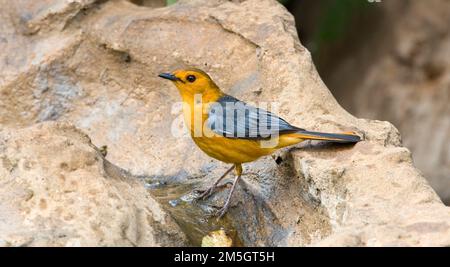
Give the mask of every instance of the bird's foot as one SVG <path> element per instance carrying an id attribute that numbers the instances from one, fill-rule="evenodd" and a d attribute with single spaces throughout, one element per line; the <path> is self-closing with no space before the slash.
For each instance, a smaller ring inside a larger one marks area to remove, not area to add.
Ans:
<path id="1" fill-rule="evenodd" d="M 196 192 L 201 194 L 199 195 L 194 199 L 199 200 L 204 200 L 206 199 L 214 193 L 215 189 L 215 187 L 213 186 L 205 190 L 197 190 Z"/>
<path id="2" fill-rule="evenodd" d="M 217 215 L 217 220 L 219 220 L 225 215 L 229 208 L 229 205 L 230 201 L 227 201 L 223 207 L 218 210 L 215 214 L 216 217 Z"/>
<path id="3" fill-rule="evenodd" d="M 205 190 L 197 190 L 195 191 L 201 195 L 196 196 L 196 200 L 205 200 L 215 193 L 218 189 L 221 189 L 226 187 L 231 183 L 226 183 L 222 185 L 214 185 Z"/>
<path id="4" fill-rule="evenodd" d="M 221 209 L 216 212 L 216 216 L 218 216 L 217 220 L 219 220 L 225 215 L 228 210 L 229 206 L 230 205 L 232 196 L 236 186 L 239 181 L 241 174 L 239 173 L 234 180 L 232 184 L 232 186 L 229 193 L 224 205 Z"/>

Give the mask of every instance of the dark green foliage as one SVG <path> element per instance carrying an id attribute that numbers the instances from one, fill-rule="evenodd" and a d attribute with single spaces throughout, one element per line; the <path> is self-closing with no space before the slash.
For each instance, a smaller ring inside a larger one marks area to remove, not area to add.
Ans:
<path id="1" fill-rule="evenodd" d="M 170 5 L 174 4 L 178 1 L 176 0 L 166 0 L 166 4 L 167 6 Z"/>
<path id="2" fill-rule="evenodd" d="M 364 11 L 371 3 L 366 0 L 326 0 L 322 2 L 323 6 L 324 14 L 319 20 L 319 25 L 318 29 L 314 38 L 317 46 L 324 42 L 332 42 L 337 40 L 342 37 L 346 35 L 346 31 L 350 26 L 350 24 L 355 15 L 359 13 Z"/>

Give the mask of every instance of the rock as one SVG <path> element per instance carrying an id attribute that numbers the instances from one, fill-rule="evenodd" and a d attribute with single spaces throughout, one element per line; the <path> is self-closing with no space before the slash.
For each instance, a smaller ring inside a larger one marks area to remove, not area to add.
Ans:
<path id="1" fill-rule="evenodd" d="M 377 17 L 383 20 L 372 21 L 375 26 L 371 37 L 359 42 L 357 48 L 339 64 L 335 64 L 332 76 L 326 81 L 337 97 L 352 112 L 358 116 L 388 120 L 398 127 L 402 134 L 405 146 L 411 149 L 416 164 L 446 204 L 450 204 L 450 108 L 449 104 L 450 72 L 450 35 L 448 29 L 450 22 L 450 2 L 445 0 L 419 1 L 402 0 L 398 1 L 387 1 L 380 5 Z M 371 26 L 365 24 L 364 31 Z"/>
<path id="2" fill-rule="evenodd" d="M 131 177 L 127 177 L 126 173 L 103 158 L 98 149 L 94 147 L 87 136 L 69 124 L 49 122 L 15 131 L 4 130 L 0 134 L 0 224 L 0 238 L 3 246 L 178 246 L 186 244 L 186 238 L 171 218 L 146 191 L 142 183 Z"/>
<path id="3" fill-rule="evenodd" d="M 233 243 L 233 241 L 222 228 L 219 230 L 210 232 L 210 233 L 203 238 L 201 247 L 231 247 Z"/>
<path id="4" fill-rule="evenodd" d="M 162 7 L 166 6 L 167 2 L 166 0 L 131 0 L 129 1 L 135 4 L 140 6 L 151 7 L 155 8 L 156 7 Z"/>
<path id="5" fill-rule="evenodd" d="M 0 126 L 17 130 L 46 120 L 67 121 L 86 132 L 97 146 L 107 145 L 107 160 L 130 173 L 169 185 L 188 185 L 196 181 L 207 185 L 228 167 L 209 158 L 196 147 L 182 128 L 179 97 L 171 84 L 156 77 L 159 73 L 187 66 L 206 70 L 224 91 L 248 102 L 273 104 L 270 108 L 295 125 L 312 130 L 336 132 L 355 131 L 366 140 L 353 147 L 307 143 L 281 151 L 275 155 L 276 162 L 270 156 L 245 166 L 243 181 L 239 186 L 226 220 L 232 223 L 244 245 L 252 246 L 381 245 L 450 245 L 450 209 L 445 207 L 423 177 L 413 165 L 409 151 L 402 147 L 400 135 L 392 123 L 357 119 L 341 108 L 317 74 L 309 52 L 302 46 L 297 36 L 293 17 L 275 0 L 219 1 L 185 1 L 163 8 L 150 8 L 125 1 L 101 1 L 93 3 L 66 22 L 64 28 L 50 27 L 33 35 L 3 34 L 0 39 L 7 43 L 3 50 L 10 56 L 25 54 L 24 59 L 16 61 L 13 66 L 1 62 L 0 67 L 7 75 L 0 83 Z M 82 173 L 102 172 L 102 155 L 84 142 L 82 152 L 73 148 L 62 151 L 58 138 L 48 139 L 49 144 L 44 146 L 24 137 L 29 128 L 25 128 L 17 138 L 19 147 L 41 146 L 22 152 L 23 157 L 33 157 L 35 148 L 45 160 L 38 163 L 43 172 L 27 178 L 45 177 L 35 186 L 58 182 L 42 174 L 61 163 L 60 156 Z M 172 229 L 161 241 L 133 241 L 135 245 L 175 245 L 184 242 L 177 228 L 165 214 L 153 200 L 142 191 L 138 194 L 117 190 L 103 178 L 97 178 L 95 184 L 79 183 L 80 193 L 105 187 L 116 193 L 118 199 L 132 198 L 124 204 L 148 205 L 151 215 L 166 218 L 160 227 Z M 222 203 L 227 190 L 223 190 L 212 198 L 199 204 L 208 210 Z M 59 215 L 53 214 L 31 223 L 36 228 L 57 220 L 66 223 Z M 123 214 L 116 210 L 110 214 L 113 229 L 122 223 Z M 91 245 L 124 244 L 119 241 L 91 240 Z M 103 209 L 94 209 L 94 223 L 101 224 Z M 30 214 L 41 214 L 39 203 L 31 202 Z M 22 244 L 31 244 L 36 237 L 32 234 L 24 237 Z M 140 224 L 151 233 L 157 223 Z M 56 148 L 58 158 L 46 152 L 48 146 Z M 20 39 L 26 48 L 12 46 L 12 41 Z M 177 208 L 165 204 L 164 209 L 169 213 Z M 86 237 L 96 234 L 79 230 L 81 235 Z M 12 25 L 8 16 L 2 15 L 1 20 Z M 85 225 L 85 221 L 76 219 L 74 225 Z M 112 195 L 105 203 L 118 202 Z M 45 234 L 52 243 L 58 238 Z M 32 51 L 39 52 L 39 57 L 32 58 Z M 86 201 L 84 205 L 95 205 L 93 201 Z M 12 225 L 22 228 L 19 220 Z M 71 179 L 81 176 L 72 172 Z M 187 223 L 177 220 L 179 227 Z M 118 179 L 125 185 L 132 182 Z M 183 203 L 183 207 L 196 205 Z"/>

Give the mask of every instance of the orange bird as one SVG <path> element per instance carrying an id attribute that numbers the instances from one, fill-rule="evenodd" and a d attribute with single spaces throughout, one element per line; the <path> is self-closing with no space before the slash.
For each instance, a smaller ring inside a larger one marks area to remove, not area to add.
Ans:
<path id="1" fill-rule="evenodd" d="M 333 134 L 308 131 L 292 125 L 281 118 L 266 110 L 248 105 L 244 102 L 224 93 L 204 71 L 197 69 L 187 69 L 185 70 L 178 70 L 171 73 L 163 73 L 158 76 L 172 81 L 180 93 L 183 103 L 183 111 L 185 122 L 193 140 L 198 147 L 209 156 L 221 161 L 233 165 L 210 187 L 197 198 L 205 199 L 214 193 L 220 181 L 225 178 L 234 168 L 236 175 L 229 193 L 224 205 L 216 214 L 220 219 L 228 209 L 233 192 L 242 174 L 242 164 L 254 161 L 263 156 L 268 155 L 279 149 L 296 144 L 306 140 L 318 140 L 339 143 L 358 143 L 361 138 L 353 133 Z"/>

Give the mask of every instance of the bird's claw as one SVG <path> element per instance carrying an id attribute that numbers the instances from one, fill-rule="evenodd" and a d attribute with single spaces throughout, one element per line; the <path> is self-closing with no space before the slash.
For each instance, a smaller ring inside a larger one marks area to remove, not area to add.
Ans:
<path id="1" fill-rule="evenodd" d="M 211 187 L 205 190 L 197 190 L 198 193 L 200 193 L 200 195 L 196 197 L 196 200 L 205 200 L 213 194 L 215 190 L 215 187 Z"/>
<path id="2" fill-rule="evenodd" d="M 217 220 L 220 220 L 226 213 L 228 209 L 228 208 L 229 207 L 225 206 L 223 207 L 216 212 L 215 215 L 217 218 Z"/>
<path id="3" fill-rule="evenodd" d="M 231 191 L 226 200 L 224 206 L 217 211 L 215 212 L 213 216 L 216 216 L 218 221 L 219 220 L 225 215 L 228 210 L 230 204 L 231 194 L 232 193 L 234 188 L 234 184 L 232 183 L 227 182 L 227 183 L 220 185 L 214 185 L 204 191 L 198 190 L 195 191 L 201 194 L 195 198 L 195 201 L 202 200 L 204 200 L 211 196 L 217 189 L 224 188 L 228 186 L 231 183 L 232 187 Z"/>
<path id="4" fill-rule="evenodd" d="M 212 186 L 205 190 L 196 190 L 196 194 L 197 193 L 201 194 L 194 199 L 198 200 L 205 200 L 215 193 L 218 189 L 221 189 L 226 187 L 231 183 L 229 182 L 226 183 L 221 185 Z"/>

